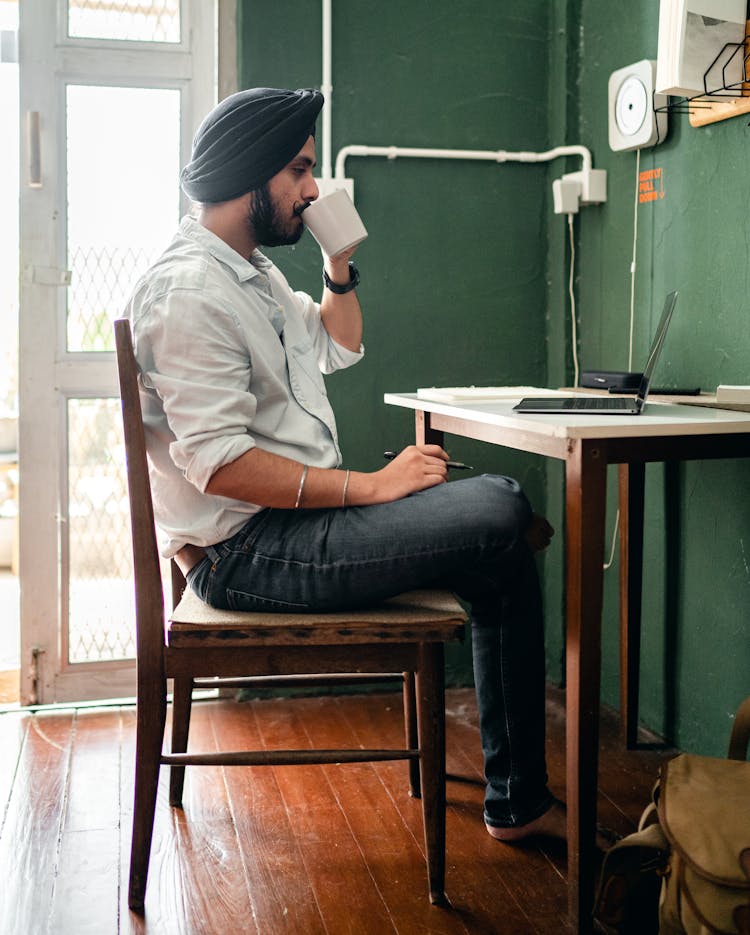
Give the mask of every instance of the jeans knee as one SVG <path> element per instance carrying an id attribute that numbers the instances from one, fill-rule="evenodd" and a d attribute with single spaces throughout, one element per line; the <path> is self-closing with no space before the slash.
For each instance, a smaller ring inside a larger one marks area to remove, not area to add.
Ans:
<path id="1" fill-rule="evenodd" d="M 530 504 L 520 484 L 514 479 L 506 476 L 484 474 L 477 479 L 482 483 L 488 506 L 494 512 L 507 512 L 515 517 L 517 525 L 525 530 L 531 521 L 532 513 Z"/>
<path id="2" fill-rule="evenodd" d="M 519 483 L 512 478 L 500 475 L 485 474 L 459 483 L 464 483 L 472 485 L 471 495 L 467 507 L 472 514 L 472 522 L 485 528 L 490 535 L 496 535 L 506 541 L 522 538 L 531 523 L 532 511 L 529 502 Z"/>

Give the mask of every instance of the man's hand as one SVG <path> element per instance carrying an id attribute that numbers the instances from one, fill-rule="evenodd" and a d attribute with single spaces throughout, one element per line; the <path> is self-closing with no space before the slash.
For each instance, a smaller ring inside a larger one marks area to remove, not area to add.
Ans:
<path id="1" fill-rule="evenodd" d="M 348 265 L 351 259 L 358 248 L 359 244 L 355 245 L 334 256 L 330 257 L 322 251 L 323 260 L 326 268 L 330 276 L 333 269 L 344 269 L 348 271 Z"/>
<path id="2" fill-rule="evenodd" d="M 391 461 L 384 467 L 370 476 L 375 484 L 375 502 L 388 502 L 399 499 L 417 491 L 445 482 L 447 478 L 447 467 L 448 455 L 439 445 L 413 445 L 405 448 Z"/>

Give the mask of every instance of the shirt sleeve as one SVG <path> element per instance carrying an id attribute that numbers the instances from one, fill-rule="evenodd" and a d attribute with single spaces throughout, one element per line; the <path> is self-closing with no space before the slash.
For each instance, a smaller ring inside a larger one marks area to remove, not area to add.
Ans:
<path id="1" fill-rule="evenodd" d="M 329 335 L 322 322 L 319 303 L 315 302 L 308 294 L 301 292 L 295 292 L 294 296 L 299 303 L 302 316 L 313 343 L 319 368 L 325 374 L 350 367 L 362 359 L 364 355 L 364 346 L 360 345 L 359 351 L 352 351 L 339 344 Z"/>
<path id="2" fill-rule="evenodd" d="M 257 410 L 257 398 L 250 392 L 251 354 L 232 315 L 213 301 L 209 305 L 198 290 L 176 289 L 155 300 L 149 314 L 134 326 L 137 354 L 141 364 L 144 385 L 155 390 L 159 395 L 169 427 L 174 436 L 169 448 L 171 458 L 184 475 L 199 491 L 204 492 L 214 472 L 256 446 L 248 431 Z"/>

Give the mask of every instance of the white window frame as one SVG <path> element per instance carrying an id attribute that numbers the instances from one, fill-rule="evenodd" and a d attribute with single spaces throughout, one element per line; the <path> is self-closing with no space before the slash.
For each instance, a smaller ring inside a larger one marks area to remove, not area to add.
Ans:
<path id="1" fill-rule="evenodd" d="M 135 684 L 135 660 L 69 664 L 67 660 L 68 568 L 67 536 L 62 534 L 67 518 L 67 399 L 118 396 L 114 353 L 69 352 L 66 347 L 66 304 L 64 300 L 66 252 L 66 154 L 64 145 L 66 89 L 69 84 L 165 88 L 181 91 L 181 162 L 187 161 L 194 129 L 216 100 L 217 82 L 224 95 L 236 89 L 235 35 L 236 0 L 181 0 L 181 43 L 152 43 L 128 40 L 105 40 L 67 36 L 67 1 L 55 0 L 53 20 L 48 0 L 22 0 L 20 12 L 21 84 L 21 273 L 20 304 L 19 417 L 21 630 L 20 703 L 26 704 L 132 696 Z M 30 156 L 27 114 L 35 111 L 41 115 L 42 188 L 30 188 L 27 175 Z M 217 49 L 226 48 L 217 75 Z M 181 214 L 188 209 L 188 201 L 181 195 Z M 209 80 L 194 80 L 193 75 L 209 76 Z"/>

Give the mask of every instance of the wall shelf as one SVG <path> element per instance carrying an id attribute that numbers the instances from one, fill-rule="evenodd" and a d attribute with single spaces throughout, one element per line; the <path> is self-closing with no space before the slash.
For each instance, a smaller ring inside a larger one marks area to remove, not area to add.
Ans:
<path id="1" fill-rule="evenodd" d="M 689 97 L 671 97 L 668 104 L 662 107 L 654 108 L 656 112 L 688 113 L 691 127 L 700 127 L 742 115 L 750 112 L 750 21 L 747 21 L 746 31 L 744 43 L 728 44 L 710 65 L 704 75 L 704 93 Z M 730 55 L 730 60 L 739 54 L 743 55 L 742 81 L 732 85 L 725 84 L 708 93 L 707 78 L 719 59 L 723 56 L 727 49 L 732 47 L 736 50 Z"/>

